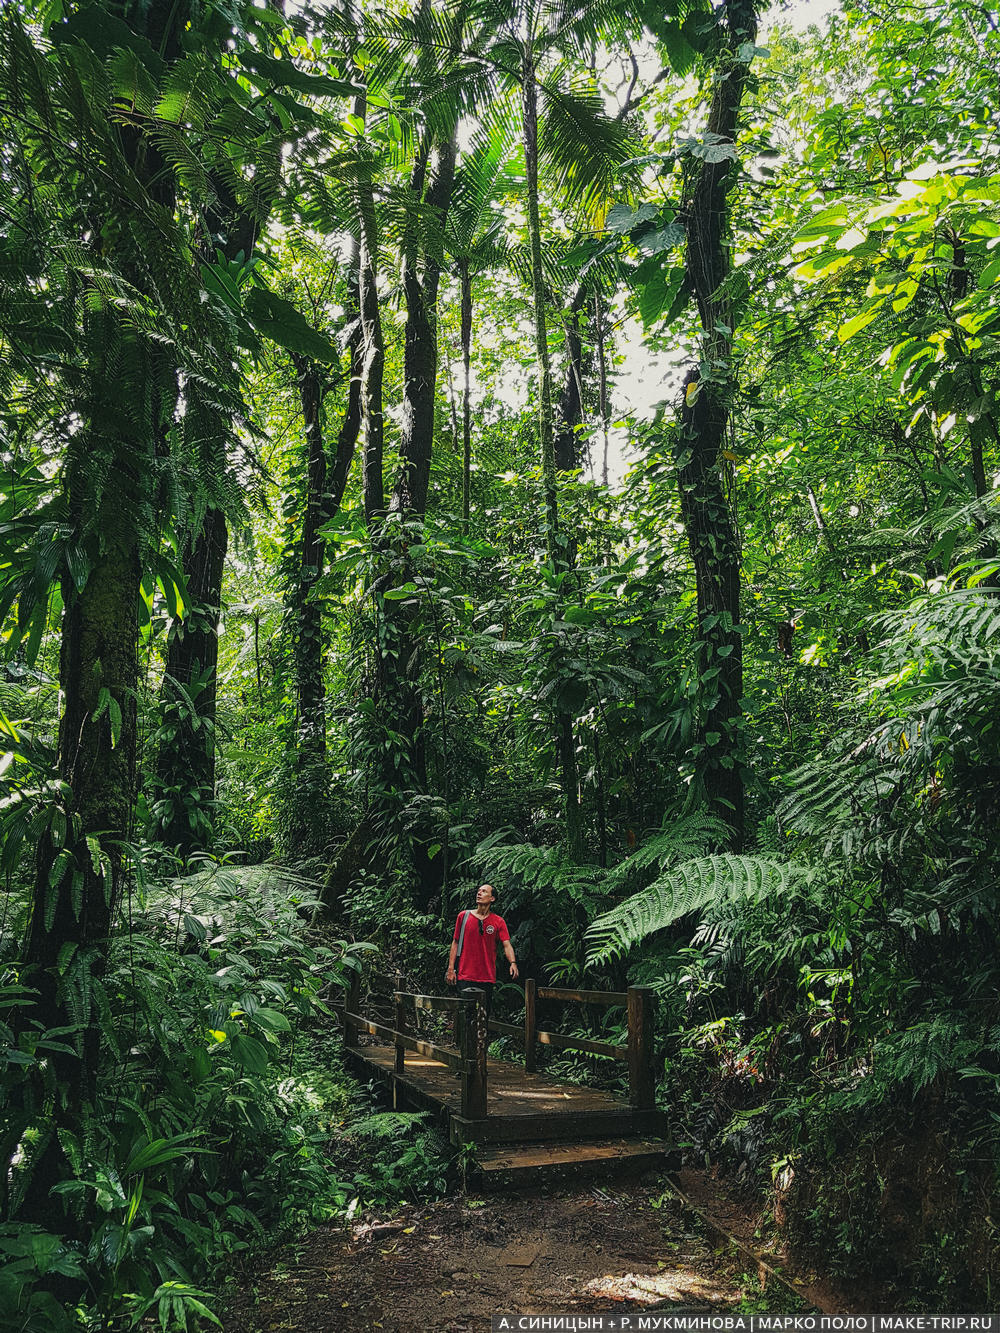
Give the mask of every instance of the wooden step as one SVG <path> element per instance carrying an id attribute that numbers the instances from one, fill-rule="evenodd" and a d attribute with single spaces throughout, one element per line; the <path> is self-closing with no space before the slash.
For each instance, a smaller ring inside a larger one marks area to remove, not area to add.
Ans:
<path id="1" fill-rule="evenodd" d="M 624 1138 L 609 1141 L 572 1143 L 530 1143 L 481 1148 L 476 1152 L 474 1164 L 470 1172 L 474 1186 L 485 1191 L 502 1188 L 532 1186 L 564 1179 L 585 1177 L 592 1179 L 612 1176 L 637 1175 L 654 1168 L 668 1170 L 673 1154 L 663 1140 Z"/>
<path id="2" fill-rule="evenodd" d="M 468 1120 L 453 1112 L 450 1117 L 449 1132 L 452 1143 L 501 1144 L 525 1144 L 551 1140 L 581 1143 L 605 1142 L 621 1138 L 654 1137 L 666 1131 L 666 1117 L 656 1110 L 642 1111 L 619 1105 L 615 1110 L 568 1110 L 544 1113 L 496 1114 L 492 1112 L 485 1120 Z"/>

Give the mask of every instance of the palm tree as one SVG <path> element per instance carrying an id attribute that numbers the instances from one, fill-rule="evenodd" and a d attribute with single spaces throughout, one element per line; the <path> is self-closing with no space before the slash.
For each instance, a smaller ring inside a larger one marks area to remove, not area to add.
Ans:
<path id="1" fill-rule="evenodd" d="M 567 57 L 584 54 L 584 43 L 591 44 L 596 30 L 622 27 L 622 11 L 604 0 L 512 0 L 481 0 L 478 12 L 494 33 L 484 53 L 506 93 L 519 92 L 526 182 L 527 221 L 538 382 L 539 453 L 543 496 L 543 519 L 549 568 L 558 588 L 568 564 L 566 544 L 559 521 L 552 382 L 539 199 L 539 166 L 548 166 L 552 182 L 568 199 L 592 208 L 621 187 L 616 169 L 633 154 L 633 143 L 623 123 L 606 115 L 593 84 L 580 83 L 577 68 Z M 568 847 L 574 859 L 583 856 L 583 835 L 573 718 L 569 710 L 557 708 L 556 733 Z"/>
<path id="2" fill-rule="evenodd" d="M 508 159 L 514 141 L 509 126 L 494 118 L 486 118 L 458 170 L 454 195 L 445 236 L 445 247 L 453 262 L 460 289 L 460 340 L 463 376 L 462 393 L 462 520 L 468 526 L 471 509 L 472 422 L 471 417 L 471 354 L 473 311 L 473 283 L 477 276 L 511 263 L 512 255 L 501 234 L 505 219 L 495 206 L 498 199 L 521 190 L 521 178 L 509 169 Z"/>
<path id="3" fill-rule="evenodd" d="M 543 517 L 549 566 L 557 575 L 566 565 L 559 525 L 551 361 L 548 344 L 548 319 L 539 200 L 539 170 L 546 167 L 552 184 L 566 200 L 596 211 L 602 201 L 623 188 L 617 169 L 633 154 L 634 144 L 624 123 L 605 114 L 599 94 L 591 80 L 581 81 L 577 57 L 584 56 L 597 31 L 620 31 L 628 19 L 624 8 L 604 0 L 478 0 L 476 16 L 490 36 L 481 55 L 508 98 L 518 97 L 526 182 L 525 192 L 538 384 L 539 457 L 543 491 Z"/>

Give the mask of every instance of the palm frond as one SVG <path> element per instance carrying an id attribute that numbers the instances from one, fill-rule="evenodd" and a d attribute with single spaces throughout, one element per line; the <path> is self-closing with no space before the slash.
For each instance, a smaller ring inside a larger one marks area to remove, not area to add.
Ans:
<path id="1" fill-rule="evenodd" d="M 457 256 L 470 252 L 478 234 L 499 228 L 503 223 L 502 216 L 492 213 L 492 205 L 519 188 L 521 180 L 508 169 L 508 160 L 517 142 L 517 125 L 514 117 L 495 108 L 479 125 L 457 171 L 454 193 L 448 219 L 448 249 Z"/>
<path id="2" fill-rule="evenodd" d="M 594 210 L 600 203 L 622 195 L 625 189 L 618 169 L 636 154 L 637 146 L 628 127 L 606 115 L 599 95 L 590 88 L 567 86 L 554 75 L 548 75 L 539 82 L 545 108 L 539 143 L 540 156 L 552 171 L 555 179 L 571 200 Z"/>
<path id="3" fill-rule="evenodd" d="M 539 12 L 543 19 L 544 42 L 561 50 L 571 49 L 588 57 L 596 37 L 617 40 L 624 44 L 635 27 L 635 11 L 633 6 L 623 4 L 620 0 L 539 0 Z"/>

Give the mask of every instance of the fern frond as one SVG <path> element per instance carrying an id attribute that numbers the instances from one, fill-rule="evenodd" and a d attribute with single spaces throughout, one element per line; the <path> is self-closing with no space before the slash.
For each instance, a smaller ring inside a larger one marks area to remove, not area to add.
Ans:
<path id="1" fill-rule="evenodd" d="M 813 872 L 808 868 L 763 857 L 717 854 L 685 862 L 660 877 L 647 888 L 597 918 L 586 932 L 590 945 L 589 962 L 593 964 L 605 962 L 620 956 L 636 944 L 691 912 L 730 908 L 740 903 L 753 903 L 782 894 L 800 893 L 812 880 Z"/>
<path id="2" fill-rule="evenodd" d="M 722 845 L 729 839 L 730 832 L 722 820 L 704 811 L 699 810 L 673 820 L 659 832 L 639 845 L 631 855 L 609 873 L 610 883 L 624 883 L 633 878 L 636 872 L 654 867 L 661 871 L 674 864 L 702 856 L 712 844 Z"/>
<path id="3" fill-rule="evenodd" d="M 373 1114 L 351 1124 L 348 1131 L 351 1136 L 377 1141 L 397 1140 L 400 1134 L 424 1123 L 427 1119 L 427 1112 L 407 1112 L 392 1111 Z"/>
<path id="4" fill-rule="evenodd" d="M 498 872 L 516 879 L 536 892 L 552 891 L 569 901 L 582 903 L 592 908 L 596 900 L 605 873 L 596 867 L 580 866 L 570 861 L 563 849 L 556 847 L 539 847 L 529 844 L 498 846 L 488 840 L 475 849 L 474 860 L 488 862 L 491 874 Z"/>

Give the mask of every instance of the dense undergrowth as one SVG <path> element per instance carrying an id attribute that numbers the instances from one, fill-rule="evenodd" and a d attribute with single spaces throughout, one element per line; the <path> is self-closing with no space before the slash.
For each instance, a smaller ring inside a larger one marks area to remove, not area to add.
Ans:
<path id="1" fill-rule="evenodd" d="M 619 989 L 631 981 L 654 985 L 659 995 L 660 1102 L 688 1161 L 713 1167 L 768 1205 L 793 1246 L 821 1269 L 866 1282 L 898 1302 L 933 1308 L 971 1307 L 988 1298 L 999 1262 L 992 1220 L 1000 1157 L 995 1100 L 1000 1079 L 994 811 L 1000 806 L 996 650 L 1000 619 L 993 593 L 957 584 L 922 596 L 878 624 L 872 667 L 855 698 L 842 704 L 838 741 L 786 780 L 788 794 L 746 855 L 718 851 L 726 830 L 701 810 L 678 811 L 613 867 L 574 864 L 559 846 L 492 833 L 459 868 L 443 912 L 414 905 L 404 861 L 390 881 L 371 872 L 356 876 L 335 930 L 315 922 L 314 884 L 288 870 L 211 864 L 181 879 L 158 863 L 137 878 L 105 975 L 92 981 L 105 1055 L 96 1103 L 57 1131 L 74 1173 L 56 1188 L 58 1218 L 47 1225 L 7 1223 L 1 1233 L 0 1308 L 14 1312 L 9 1327 L 30 1330 L 137 1324 L 148 1312 L 177 1327 L 211 1319 L 223 1275 L 238 1274 L 260 1249 L 313 1223 L 444 1191 L 455 1178 L 445 1146 L 419 1117 L 382 1112 L 343 1071 L 329 1003 L 356 969 L 397 973 L 413 988 L 440 990 L 451 924 L 481 875 L 497 884 L 524 973 L 554 983 Z M 62 1036 L 18 1024 L 25 995 L 11 966 L 4 972 L 3 1112 L 23 1148 L 9 1180 L 8 1211 L 15 1215 L 44 1143 L 33 1125 L 60 1119 L 46 1054 Z M 599 1058 L 542 1055 L 551 1073 L 621 1089 L 621 1068 Z M 622 1041 L 624 1014 L 563 1009 L 551 1017 L 557 1029 Z M 14 888 L 6 897 L 7 940 L 21 937 L 25 897 Z M 520 988 L 500 984 L 501 1016 L 519 1020 Z M 517 1058 L 516 1045 L 503 1038 L 496 1053 Z"/>
<path id="2" fill-rule="evenodd" d="M 996 941 L 998 851 L 993 822 L 1000 803 L 1000 740 L 991 719 L 1000 713 L 1000 680 L 996 668 L 1000 615 L 993 595 L 961 584 L 923 595 L 877 624 L 871 669 L 855 699 L 843 704 L 838 739 L 818 758 L 786 778 L 788 794 L 747 855 L 718 852 L 726 829 L 703 812 L 678 813 L 613 869 L 575 865 L 557 845 L 541 846 L 499 832 L 480 843 L 471 864 L 496 884 L 527 974 L 560 984 L 618 989 L 630 980 L 656 988 L 663 1073 L 658 1096 L 688 1162 L 717 1169 L 764 1204 L 796 1250 L 822 1270 L 870 1284 L 894 1302 L 917 1307 L 970 1308 L 990 1297 L 1000 1260 L 991 1217 L 1000 1175 L 1000 1019 Z M 360 893 L 350 905 L 356 925 L 386 940 L 389 954 L 421 984 L 437 985 L 450 924 Z M 621 1068 L 596 1056 L 542 1055 L 552 1073 L 621 1089 Z M 552 1016 L 559 1030 L 623 1040 L 624 1014 L 567 1007 Z M 509 1021 L 521 1018 L 518 988 L 498 987 Z M 496 1052 L 518 1059 L 517 1043 L 502 1038 Z M 457 904 L 476 881 L 456 885 Z"/>
<path id="3" fill-rule="evenodd" d="M 221 1279 L 245 1272 L 261 1249 L 318 1222 L 350 1218 L 360 1209 L 440 1194 L 447 1184 L 449 1161 L 446 1146 L 418 1115 L 385 1114 L 341 1067 L 339 1029 L 328 1006 L 364 957 L 364 949 L 308 927 L 316 905 L 308 884 L 287 871 L 216 865 L 184 878 L 153 879 L 133 891 L 128 932 L 119 936 L 104 979 L 95 980 L 105 1053 L 96 1104 L 82 1107 L 77 1122 L 57 1129 L 74 1173 L 56 1187 L 57 1200 L 47 1225 L 13 1220 L 0 1230 L 0 1328 L 26 1333 L 55 1333 L 69 1329 L 137 1327 L 150 1312 L 166 1330 L 214 1322 Z M 18 1025 L 25 993 L 11 965 L 2 974 L 4 1064 L 0 1078 L 0 1105 L 5 1123 L 18 1132 L 20 1112 L 35 1112 L 35 1124 L 57 1119 L 46 1057 L 63 1035 Z M 28 1127 L 9 1183 L 11 1211 L 17 1211 L 45 1146 L 37 1128 Z M 7 912 L 16 917 L 21 901 L 11 894 Z"/>
<path id="4" fill-rule="evenodd" d="M 776 1212 L 798 1245 L 826 1266 L 852 1278 L 889 1284 L 898 1299 L 948 1309 L 990 1299 L 1000 1258 L 991 1221 L 1000 1168 L 1000 1137 L 995 1107 L 1000 1061 L 996 928 L 998 851 L 993 819 L 1000 800 L 1000 751 L 994 724 L 1000 687 L 995 658 L 1000 619 L 994 597 L 960 588 L 925 597 L 882 622 L 875 683 L 865 687 L 864 707 L 829 755 L 790 778 L 791 794 L 780 808 L 785 848 L 794 855 L 781 880 L 762 887 L 734 873 L 703 911 L 693 941 L 676 957 L 684 1004 L 670 1006 L 677 1052 L 666 1066 L 691 1146 L 772 1192 Z M 680 904 L 677 873 L 651 893 L 661 922 Z M 631 918 L 633 940 L 656 921 Z"/>
<path id="5" fill-rule="evenodd" d="M 873 1282 L 902 1300 L 948 1308 L 989 1298 L 1000 1260 L 991 1218 L 1000 1170 L 1000 1121 L 994 1108 L 1000 1081 L 1000 1017 L 996 944 L 998 847 L 993 821 L 1000 802 L 999 675 L 1000 611 L 993 595 L 960 585 L 927 594 L 878 623 L 873 668 L 856 702 L 843 708 L 840 735 L 824 755 L 789 775 L 776 820 L 761 825 L 753 854 L 718 853 L 726 830 L 703 813 L 679 814 L 612 870 L 574 865 L 558 849 L 488 839 L 478 854 L 520 909 L 532 904 L 533 922 L 591 918 L 588 965 L 551 961 L 547 976 L 615 988 L 625 977 L 657 988 L 664 1071 L 659 1096 L 690 1162 L 713 1165 L 765 1199 L 797 1248 L 829 1271 Z M 562 940 L 558 926 L 546 941 L 554 953 Z M 590 1060 L 591 1078 L 605 1073 Z"/>

